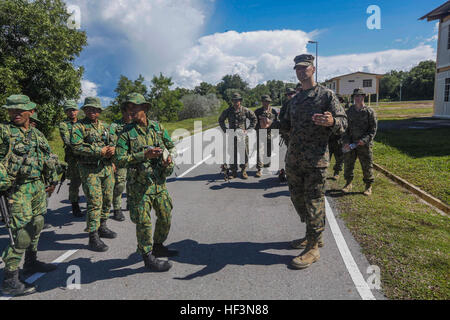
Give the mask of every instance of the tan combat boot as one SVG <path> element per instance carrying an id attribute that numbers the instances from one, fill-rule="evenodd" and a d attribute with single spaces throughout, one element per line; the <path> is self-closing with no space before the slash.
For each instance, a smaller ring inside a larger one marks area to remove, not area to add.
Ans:
<path id="1" fill-rule="evenodd" d="M 318 242 L 316 242 L 313 244 L 308 245 L 306 249 L 297 257 L 292 260 L 291 265 L 293 268 L 298 269 L 303 269 L 307 268 L 320 259 L 320 254 L 318 246 Z"/>
<path id="2" fill-rule="evenodd" d="M 349 193 L 352 189 L 352 182 L 347 181 L 347 182 L 343 189 L 342 188 L 342 192 L 347 193 Z"/>
<path id="3" fill-rule="evenodd" d="M 233 179 L 237 177 L 237 171 L 236 170 L 232 170 L 230 176 L 229 174 L 229 179 Z"/>
<path id="4" fill-rule="evenodd" d="M 248 179 L 248 175 L 245 169 L 243 169 L 242 172 L 242 179 Z"/>
<path id="5" fill-rule="evenodd" d="M 255 176 L 259 178 L 260 177 L 262 176 L 262 172 L 261 169 L 258 169 L 258 170 Z"/>
<path id="6" fill-rule="evenodd" d="M 371 185 L 367 184 L 369 185 L 366 185 L 366 189 L 363 194 L 366 196 L 370 196 L 372 193 L 372 189 Z"/>
<path id="7" fill-rule="evenodd" d="M 306 237 L 303 238 L 294 240 L 293 239 L 290 244 L 293 249 L 305 249 L 307 246 L 308 241 Z M 321 233 L 318 239 L 318 245 L 319 247 L 323 247 L 324 245 L 323 237 Z"/>

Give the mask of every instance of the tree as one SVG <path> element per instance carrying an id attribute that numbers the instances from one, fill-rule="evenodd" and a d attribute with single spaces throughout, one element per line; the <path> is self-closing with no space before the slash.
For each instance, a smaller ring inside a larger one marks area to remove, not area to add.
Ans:
<path id="1" fill-rule="evenodd" d="M 152 80 L 152 85 L 151 90 L 148 96 L 148 100 L 152 105 L 151 109 L 149 113 L 151 117 L 159 121 L 174 121 L 178 119 L 178 113 L 183 107 L 182 102 L 178 99 L 178 95 L 176 91 L 169 90 L 173 83 L 171 78 L 164 77 L 161 72 L 159 77 L 154 76 Z"/>
<path id="2" fill-rule="evenodd" d="M 200 95 L 205 96 L 212 93 L 213 94 L 217 93 L 216 92 L 216 88 L 215 86 L 205 82 L 201 82 L 200 85 L 196 86 L 194 89 L 194 93 Z"/>
<path id="3" fill-rule="evenodd" d="M 229 94 L 227 97 L 227 91 L 230 92 L 230 90 L 234 90 L 235 92 L 239 92 L 240 94 L 244 94 L 249 90 L 248 83 L 243 80 L 238 74 L 234 74 L 236 75 L 227 75 L 222 78 L 222 81 L 217 84 L 217 93 L 225 100 L 230 104 L 231 102 Z"/>
<path id="4" fill-rule="evenodd" d="M 85 32 L 67 28 L 67 22 L 70 16 L 67 12 L 65 3 L 60 0 L 37 0 L 33 1 L 21 0 L 1 0 L 0 5 L 0 103 L 3 105 L 9 95 L 21 93 L 26 95 L 38 105 L 37 109 L 43 122 L 41 129 L 47 136 L 53 131 L 54 125 L 63 118 L 62 103 L 68 99 L 79 99 L 81 92 L 81 81 L 83 73 L 83 67 L 75 68 L 73 62 L 87 43 L 87 38 Z M 0 115 L 2 121 L 7 119 L 5 112 Z"/>
<path id="5" fill-rule="evenodd" d="M 198 118 L 217 113 L 221 106 L 221 102 L 216 96 L 215 94 L 211 93 L 207 95 L 193 94 L 186 95 L 180 100 L 183 104 L 183 109 L 179 113 L 179 118 L 180 120 L 192 118 Z"/>

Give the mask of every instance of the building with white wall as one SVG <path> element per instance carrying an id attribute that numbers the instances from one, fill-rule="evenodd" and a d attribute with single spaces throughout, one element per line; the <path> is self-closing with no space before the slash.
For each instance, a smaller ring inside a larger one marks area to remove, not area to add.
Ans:
<path id="1" fill-rule="evenodd" d="M 420 18 L 420 20 L 425 19 L 429 21 L 439 20 L 436 67 L 435 89 L 434 94 L 434 117 L 443 118 L 450 118 L 450 1 L 447 2 Z"/>

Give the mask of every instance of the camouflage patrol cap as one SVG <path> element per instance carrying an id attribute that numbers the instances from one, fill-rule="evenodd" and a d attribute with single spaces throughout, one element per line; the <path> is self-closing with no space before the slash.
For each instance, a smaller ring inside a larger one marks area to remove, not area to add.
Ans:
<path id="1" fill-rule="evenodd" d="M 30 111 L 36 108 L 36 104 L 32 102 L 31 101 L 29 97 L 25 95 L 12 95 L 6 99 L 6 104 L 2 106 L 4 107 L 2 108 L 9 109 L 17 109 L 25 111 Z"/>
<path id="2" fill-rule="evenodd" d="M 149 107 L 150 107 L 150 103 L 146 101 L 143 95 L 138 93 L 131 93 L 127 95 L 125 99 L 122 103 L 122 108 L 125 108 L 128 103 L 131 103 L 137 105 L 146 105 Z"/>
<path id="3" fill-rule="evenodd" d="M 67 100 L 63 106 L 65 112 L 66 111 L 73 109 L 78 110 L 78 106 L 75 100 L 68 100 L 68 102 Z"/>
<path id="4" fill-rule="evenodd" d="M 286 94 L 289 95 L 297 93 L 295 92 L 297 91 L 293 88 L 289 88 L 291 87 L 287 88 L 286 89 Z"/>
<path id="5" fill-rule="evenodd" d="M 233 93 L 232 98 L 232 100 L 242 100 L 242 96 L 238 93 Z"/>
<path id="6" fill-rule="evenodd" d="M 30 120 L 36 122 L 37 124 L 41 124 L 42 123 L 39 119 L 37 113 L 38 112 L 35 112 L 31 115 Z"/>
<path id="7" fill-rule="evenodd" d="M 261 97 L 261 101 L 272 102 L 272 100 L 269 95 L 262 95 Z"/>
<path id="8" fill-rule="evenodd" d="M 363 95 L 365 96 L 366 94 L 362 88 L 358 88 L 354 89 L 352 96 L 353 94 L 353 96 L 358 95 Z"/>
<path id="9" fill-rule="evenodd" d="M 103 110 L 103 108 L 100 99 L 97 97 L 86 97 L 83 106 L 80 108 L 83 109 L 87 107 L 93 107 L 98 109 Z"/>
<path id="10" fill-rule="evenodd" d="M 295 70 L 297 66 L 313 66 L 315 57 L 309 54 L 301 54 L 303 55 L 299 55 L 294 58 L 294 62 L 295 64 L 294 68 Z"/>

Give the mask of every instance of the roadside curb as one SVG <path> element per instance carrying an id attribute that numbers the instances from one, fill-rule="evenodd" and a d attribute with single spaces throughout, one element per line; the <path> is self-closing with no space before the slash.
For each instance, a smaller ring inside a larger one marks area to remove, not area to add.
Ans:
<path id="1" fill-rule="evenodd" d="M 382 173 L 395 182 L 421 198 L 423 200 L 429 204 L 441 210 L 448 215 L 450 214 L 450 206 L 444 203 L 440 200 L 427 193 L 414 185 L 390 172 L 386 169 L 379 165 L 375 163 L 373 163 L 374 168 Z"/>

